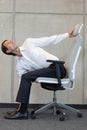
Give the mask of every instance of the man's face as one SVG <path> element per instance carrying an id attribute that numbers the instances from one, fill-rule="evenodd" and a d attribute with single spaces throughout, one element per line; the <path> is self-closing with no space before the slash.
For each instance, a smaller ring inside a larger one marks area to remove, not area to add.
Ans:
<path id="1" fill-rule="evenodd" d="M 15 49 L 18 47 L 17 44 L 9 40 L 5 41 L 5 43 L 3 45 L 8 49 L 7 52 L 8 53 L 14 53 Z"/>

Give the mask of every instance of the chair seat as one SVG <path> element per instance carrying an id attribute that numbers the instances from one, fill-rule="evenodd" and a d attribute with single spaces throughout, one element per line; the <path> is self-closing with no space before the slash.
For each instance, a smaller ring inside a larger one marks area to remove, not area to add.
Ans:
<path id="1" fill-rule="evenodd" d="M 57 78 L 52 78 L 40 77 L 41 78 L 37 78 L 36 81 L 36 82 L 40 83 L 42 88 L 53 91 L 61 90 L 65 90 L 66 89 L 62 86 L 64 83 L 64 85 L 69 83 L 70 81 L 70 79 L 62 79 L 61 81 L 61 85 L 62 83 L 61 87 L 58 83 L 58 82 Z"/>
<path id="2" fill-rule="evenodd" d="M 57 78 L 51 78 L 43 77 L 39 77 L 41 78 L 37 78 L 36 81 L 36 82 L 41 83 L 45 83 L 54 84 L 58 84 L 58 82 Z M 65 79 L 61 79 L 61 84 L 65 84 L 64 85 L 69 83 L 70 81 L 71 80 L 67 78 Z"/>

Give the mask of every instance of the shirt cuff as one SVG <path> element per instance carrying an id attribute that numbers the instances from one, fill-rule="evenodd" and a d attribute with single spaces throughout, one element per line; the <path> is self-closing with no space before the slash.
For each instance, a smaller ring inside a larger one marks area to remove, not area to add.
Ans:
<path id="1" fill-rule="evenodd" d="M 66 38 L 69 37 L 69 33 L 65 33 L 65 36 Z"/>

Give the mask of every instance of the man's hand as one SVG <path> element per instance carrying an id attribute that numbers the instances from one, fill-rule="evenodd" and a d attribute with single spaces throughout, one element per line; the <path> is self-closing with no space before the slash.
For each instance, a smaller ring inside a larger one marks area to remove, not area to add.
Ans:
<path id="1" fill-rule="evenodd" d="M 75 37 L 80 34 L 81 30 L 83 26 L 83 23 L 82 23 L 75 25 L 75 26 L 69 33 L 69 37 Z"/>
<path id="2" fill-rule="evenodd" d="M 70 39 L 71 37 L 75 37 L 77 35 L 73 35 L 75 29 L 72 29 L 69 33 L 68 31 L 69 35 Z"/>

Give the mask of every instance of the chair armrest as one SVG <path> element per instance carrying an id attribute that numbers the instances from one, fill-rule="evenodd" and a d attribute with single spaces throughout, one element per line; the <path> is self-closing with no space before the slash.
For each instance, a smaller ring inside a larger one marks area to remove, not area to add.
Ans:
<path id="1" fill-rule="evenodd" d="M 66 62 L 64 61 L 52 60 L 47 60 L 47 62 L 52 62 L 52 65 L 53 63 L 56 69 L 56 74 L 58 82 L 58 85 L 61 86 L 61 77 L 60 68 L 60 64 L 64 64 Z"/>

